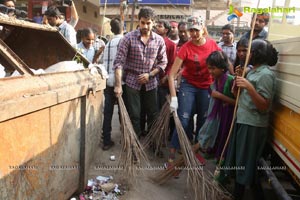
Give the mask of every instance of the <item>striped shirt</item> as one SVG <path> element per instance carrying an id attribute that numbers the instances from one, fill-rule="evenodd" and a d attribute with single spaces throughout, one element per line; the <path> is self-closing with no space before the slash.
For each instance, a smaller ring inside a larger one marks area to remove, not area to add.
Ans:
<path id="1" fill-rule="evenodd" d="M 120 42 L 119 47 L 114 64 L 114 69 L 123 69 L 124 73 L 123 79 L 128 86 L 134 89 L 139 90 L 141 89 L 142 85 L 138 83 L 138 77 L 140 74 L 147 73 L 157 68 L 164 70 L 167 64 L 167 60 L 165 43 L 163 38 L 156 33 L 152 32 L 148 41 L 146 45 L 142 42 L 141 38 L 141 34 L 139 29 L 138 29 L 126 34 Z M 149 80 L 149 82 L 145 84 L 146 91 L 152 90 L 157 87 L 158 83 L 156 78 L 154 78 Z"/>
<path id="2" fill-rule="evenodd" d="M 113 66 L 113 62 L 115 58 L 117 53 L 120 40 L 124 37 L 123 36 L 122 34 L 118 34 L 113 37 L 113 39 L 106 44 L 103 55 L 103 64 L 108 73 L 109 77 L 107 81 L 107 85 L 113 88 L 115 81 Z"/>
<path id="3" fill-rule="evenodd" d="M 228 57 L 228 58 L 233 65 L 235 63 L 236 55 L 236 42 L 234 42 L 229 46 L 225 45 L 224 42 L 220 42 L 218 45 L 222 50 Z"/>
<path id="4" fill-rule="evenodd" d="M 65 21 L 60 25 L 59 26 L 59 31 L 73 47 L 76 47 L 77 43 L 76 38 L 76 32 L 74 28 L 69 24 Z"/>

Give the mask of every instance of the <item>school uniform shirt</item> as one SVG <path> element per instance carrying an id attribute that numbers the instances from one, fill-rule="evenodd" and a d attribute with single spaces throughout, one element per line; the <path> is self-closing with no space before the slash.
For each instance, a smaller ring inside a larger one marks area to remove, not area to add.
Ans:
<path id="1" fill-rule="evenodd" d="M 179 58 L 183 60 L 183 69 L 182 76 L 186 79 L 188 83 L 196 87 L 197 88 L 206 89 L 212 84 L 213 80 L 213 79 L 208 70 L 207 63 L 206 65 L 206 60 L 210 53 L 217 50 L 221 51 L 221 48 L 217 45 L 215 41 L 209 38 L 206 38 L 206 43 L 200 46 L 198 46 L 194 44 L 190 41 L 186 42 L 180 49 L 177 55 Z"/>
<path id="2" fill-rule="evenodd" d="M 259 127 L 267 127 L 269 120 L 269 112 L 271 105 L 269 107 L 267 111 L 263 112 L 259 111 L 254 104 L 247 90 L 243 89 L 240 96 L 238 105 L 237 116 L 237 123 L 249 125 Z M 260 95 L 266 99 L 271 100 L 271 103 L 274 96 L 276 79 L 274 74 L 267 65 L 263 65 L 255 69 L 249 71 L 246 77 L 249 82 L 253 85 L 255 89 Z"/>
<path id="3" fill-rule="evenodd" d="M 83 42 L 79 42 L 81 43 L 78 43 L 77 48 L 81 54 L 82 53 L 85 56 L 90 63 L 92 63 L 95 53 L 95 50 L 93 46 L 91 46 L 87 49 L 84 45 Z"/>
<path id="4" fill-rule="evenodd" d="M 141 41 L 141 34 L 139 29 L 138 29 L 131 32 L 127 33 L 121 41 L 119 47 L 114 64 L 114 69 L 123 69 L 125 76 L 125 81 L 126 85 L 136 90 L 141 90 L 142 84 L 139 84 L 137 80 L 140 74 L 147 73 L 152 71 L 157 68 L 161 70 L 164 70 L 167 64 L 166 47 L 163 38 L 157 34 L 152 31 L 146 45 Z M 152 78 L 145 85 L 146 91 L 148 91 L 157 88 L 158 83 L 156 78 Z"/>

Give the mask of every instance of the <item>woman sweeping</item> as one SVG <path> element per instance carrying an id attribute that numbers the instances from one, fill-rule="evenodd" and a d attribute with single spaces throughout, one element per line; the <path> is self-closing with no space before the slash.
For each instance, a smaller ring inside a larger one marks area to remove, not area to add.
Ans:
<path id="1" fill-rule="evenodd" d="M 196 131 L 198 132 L 200 128 L 203 124 L 206 118 L 209 100 L 208 88 L 213 81 L 206 65 L 206 59 L 210 53 L 217 50 L 221 50 L 213 39 L 207 37 L 208 34 L 201 17 L 190 17 L 188 20 L 191 40 L 185 43 L 180 49 L 175 60 L 170 72 L 168 82 L 169 80 L 169 85 L 171 98 L 170 109 L 178 112 L 178 117 L 190 141 L 194 140 L 192 133 L 188 131 L 188 125 L 194 114 L 197 114 L 197 124 Z M 175 158 L 176 149 L 179 149 L 180 147 L 177 131 L 174 130 L 171 141 L 170 155 L 169 156 L 168 164 L 171 164 Z M 177 99 L 174 81 L 177 74 L 181 67 L 182 65 L 183 69 L 181 81 Z"/>
<path id="2" fill-rule="evenodd" d="M 269 66 L 273 66 L 277 63 L 278 57 L 278 53 L 274 47 L 266 40 L 255 39 L 252 43 L 249 63 L 254 67 L 247 73 L 246 78 L 239 76 L 236 77 L 236 86 L 242 88 L 238 104 L 237 117 L 228 148 L 228 150 L 225 161 L 224 169 L 230 169 L 225 171 L 225 174 L 235 176 L 235 188 L 234 195 L 235 199 L 242 199 L 246 185 L 254 186 L 255 199 L 262 199 L 259 186 L 257 183 L 257 163 L 261 155 L 266 143 L 268 135 L 268 131 L 269 113 L 275 91 L 275 76 L 269 68 Z"/>

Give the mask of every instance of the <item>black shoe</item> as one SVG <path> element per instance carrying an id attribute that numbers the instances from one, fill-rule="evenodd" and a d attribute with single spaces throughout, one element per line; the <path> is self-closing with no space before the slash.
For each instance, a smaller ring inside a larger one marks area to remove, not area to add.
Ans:
<path id="1" fill-rule="evenodd" d="M 109 142 L 111 143 L 104 145 L 103 144 L 102 150 L 105 151 L 109 150 L 111 147 L 115 145 L 116 144 L 112 141 Z"/>

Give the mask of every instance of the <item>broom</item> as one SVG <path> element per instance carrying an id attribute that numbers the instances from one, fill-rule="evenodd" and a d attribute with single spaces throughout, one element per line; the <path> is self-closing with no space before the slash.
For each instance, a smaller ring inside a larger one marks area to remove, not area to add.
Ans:
<path id="1" fill-rule="evenodd" d="M 176 160 L 165 170 L 161 171 L 154 176 L 155 177 L 150 177 L 151 180 L 156 183 L 160 185 L 164 184 L 165 183 L 173 177 L 174 177 L 174 175 L 179 173 L 184 167 L 184 161 L 183 156 L 181 156 Z"/>
<path id="2" fill-rule="evenodd" d="M 225 151 L 229 142 L 233 129 L 233 128 L 235 121 L 238 104 L 239 99 L 241 90 L 242 89 L 238 88 L 236 100 L 234 110 L 233 116 L 229 132 L 220 157 L 218 164 L 214 173 L 214 178 L 215 180 L 219 180 L 220 176 L 221 166 L 223 165 L 224 161 L 224 157 Z M 253 23 L 252 23 L 250 36 L 248 44 L 249 44 L 248 46 L 246 58 L 243 69 L 242 76 L 243 77 L 245 76 L 247 67 L 249 60 L 251 49 L 251 42 L 253 38 L 253 35 L 255 23 L 257 15 L 257 13 L 256 12 L 253 18 Z M 259 6 L 260 0 L 258 0 L 257 7 Z"/>
<path id="3" fill-rule="evenodd" d="M 170 105 L 170 97 L 169 95 L 165 98 L 167 98 L 167 100 L 163 106 L 158 116 L 153 123 L 145 139 L 143 144 L 144 148 L 146 148 L 152 145 L 155 155 L 157 155 L 164 144 L 167 144 L 167 140 L 169 132 L 170 112 L 169 103 Z"/>
<path id="4" fill-rule="evenodd" d="M 149 164 L 146 154 L 143 149 L 142 145 L 141 145 L 132 125 L 131 121 L 123 101 L 122 97 L 118 97 L 118 102 L 120 111 L 121 125 L 121 151 L 119 163 L 119 166 L 123 167 L 124 171 L 122 171 L 123 175 L 127 179 L 132 179 L 132 180 L 136 177 L 137 173 L 137 166 L 141 166 L 141 163 L 146 163 L 147 166 Z M 141 171 L 143 170 L 138 170 Z"/>
<path id="5" fill-rule="evenodd" d="M 197 149 L 196 148 L 192 149 L 190 142 L 184 130 L 178 117 L 176 112 L 173 112 L 173 115 L 182 151 L 182 156 L 178 159 L 174 161 L 174 162 L 168 169 L 158 173 L 152 180 L 159 184 L 163 184 L 177 173 L 183 169 L 187 169 L 188 173 L 187 182 L 191 185 L 192 191 L 192 195 L 193 193 L 195 199 L 230 199 L 229 193 L 225 193 L 218 185 L 214 184 L 212 177 L 213 177 L 211 173 L 203 170 L 202 165 L 196 157 L 194 153 Z"/>
<path id="6" fill-rule="evenodd" d="M 226 193 L 215 184 L 212 180 L 212 175 L 208 170 L 204 171 L 202 165 L 196 157 L 194 153 L 196 150 L 195 148 L 193 149 L 187 136 L 178 117 L 177 112 L 173 112 L 173 116 L 175 121 L 175 124 L 179 139 L 185 166 L 187 168 L 188 172 L 187 182 L 192 186 L 192 192 L 195 199 L 230 199 L 230 195 Z"/>

